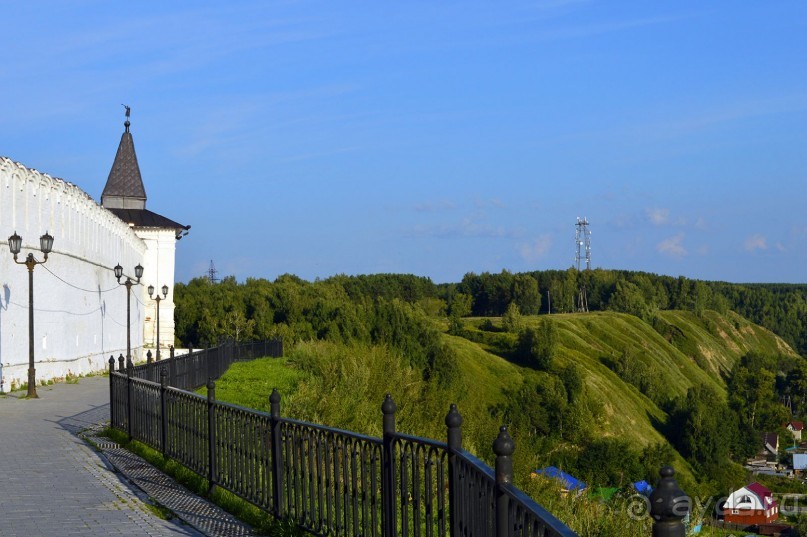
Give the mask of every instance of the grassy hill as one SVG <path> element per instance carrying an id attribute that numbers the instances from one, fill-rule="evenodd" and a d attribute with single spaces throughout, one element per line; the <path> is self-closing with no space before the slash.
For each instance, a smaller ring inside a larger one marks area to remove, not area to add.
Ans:
<path id="1" fill-rule="evenodd" d="M 468 318 L 461 335 L 442 334 L 443 343 L 451 347 L 457 363 L 455 380 L 447 387 L 428 380 L 395 350 L 384 346 L 351 345 L 321 341 L 298 343 L 285 357 L 235 364 L 217 384 L 217 398 L 229 402 L 268 411 L 270 390 L 276 386 L 282 394 L 282 415 L 373 435 L 381 436 L 381 401 L 390 392 L 397 404 L 397 430 L 438 439 L 445 438 L 444 417 L 451 402 L 457 403 L 463 418 L 463 447 L 492 463 L 492 442 L 503 419 L 500 410 L 508 405 L 518 413 L 532 411 L 513 402 L 516 392 L 543 383 L 554 373 L 537 370 L 521 362 L 512 350 L 518 336 L 502 330 L 500 318 Z M 591 438 L 611 438 L 626 442 L 634 451 L 669 445 L 661 432 L 668 418 L 665 403 L 697 384 L 707 384 L 726 397 L 725 377 L 739 359 L 750 352 L 797 356 L 779 337 L 733 313 L 722 315 L 709 310 L 699 316 L 683 311 L 659 311 L 652 325 L 630 315 L 608 312 L 569 314 L 522 318 L 526 326 L 549 322 L 556 330 L 558 343 L 552 367 L 556 372 L 574 363 L 581 374 L 588 413 L 582 413 Z M 514 466 L 516 483 L 580 532 L 580 536 L 622 535 L 624 528 L 606 532 L 601 524 L 619 527 L 636 521 L 621 519 L 615 507 L 613 515 L 592 516 L 599 503 L 561 502 L 551 484 L 528 477 L 532 469 L 552 463 L 559 452 L 581 452 L 586 448 L 550 430 L 550 438 L 513 428 L 515 444 Z M 695 495 L 701 479 L 677 452 L 671 453 L 681 486 Z M 588 522 L 600 529 L 585 529 Z"/>
<path id="2" fill-rule="evenodd" d="M 490 444 L 499 425 L 490 410 L 506 401 L 514 389 L 542 374 L 512 359 L 505 350 L 515 341 L 515 335 L 489 329 L 501 326 L 499 318 L 466 320 L 465 337 L 444 335 L 445 342 L 453 349 L 457 359 L 459 375 L 451 388 L 433 388 L 389 349 L 352 347 L 321 342 L 299 344 L 283 362 L 238 364 L 219 382 L 218 397 L 245 406 L 268 408 L 267 399 L 272 386 L 283 387 L 284 415 L 379 435 L 381 419 L 379 407 L 385 393 L 392 393 L 398 405 L 399 430 L 439 438 L 445 436 L 442 420 L 450 402 L 456 402 L 465 419 L 464 434 L 466 447 L 484 457 L 491 457 Z M 739 358 L 750 351 L 796 355 L 779 337 L 733 313 L 722 315 L 709 310 L 700 316 L 684 311 L 659 311 L 654 326 L 630 315 L 611 312 L 524 317 L 527 326 L 547 321 L 556 326 L 559 344 L 554 360 L 556 368 L 575 363 L 581 369 L 587 395 L 600 406 L 595 422 L 589 424 L 595 436 L 622 438 L 637 448 L 667 441 L 658 430 L 667 420 L 662 402 L 683 394 L 694 384 L 709 384 L 725 395 L 725 376 Z M 546 462 L 545 454 L 522 452 L 515 457 L 523 472 Z M 620 359 L 631 371 L 620 376 L 612 364 Z M 680 471 L 690 473 L 682 459 Z M 478 328 L 487 324 L 488 331 Z"/>

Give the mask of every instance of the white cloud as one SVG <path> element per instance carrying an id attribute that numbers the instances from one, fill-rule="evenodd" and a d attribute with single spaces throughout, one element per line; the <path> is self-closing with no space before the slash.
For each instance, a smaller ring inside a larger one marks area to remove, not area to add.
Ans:
<path id="1" fill-rule="evenodd" d="M 503 209 L 507 208 L 506 204 L 500 199 L 496 198 L 492 198 L 490 199 L 476 199 L 474 204 L 477 209 L 486 209 L 488 208 Z"/>
<path id="2" fill-rule="evenodd" d="M 654 225 L 659 226 L 664 224 L 668 222 L 670 213 L 669 209 L 659 208 L 649 208 L 645 210 L 648 220 Z"/>
<path id="3" fill-rule="evenodd" d="M 768 250 L 767 241 L 766 237 L 760 234 L 755 234 L 746 238 L 744 245 L 744 249 L 749 252 L 753 252 L 759 250 Z"/>
<path id="4" fill-rule="evenodd" d="M 532 262 L 537 261 L 545 256 L 551 246 L 552 241 L 551 236 L 547 234 L 543 234 L 527 243 L 523 243 L 519 245 L 520 254 L 525 261 Z"/>
<path id="5" fill-rule="evenodd" d="M 669 256 L 678 258 L 686 256 L 688 253 L 682 244 L 684 237 L 684 233 L 679 233 L 679 234 L 664 240 L 657 244 L 656 248 L 661 253 Z"/>
<path id="6" fill-rule="evenodd" d="M 441 201 L 433 201 L 417 203 L 413 206 L 414 211 L 417 212 L 424 213 L 439 212 L 456 209 L 457 207 L 456 203 L 452 201 L 445 200 Z"/>

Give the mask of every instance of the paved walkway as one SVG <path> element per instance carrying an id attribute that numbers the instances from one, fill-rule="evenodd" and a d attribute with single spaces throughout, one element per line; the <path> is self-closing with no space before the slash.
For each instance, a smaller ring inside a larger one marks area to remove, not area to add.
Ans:
<path id="1" fill-rule="evenodd" d="M 39 399 L 29 400 L 0 395 L 0 536 L 46 536 L 57 535 L 108 536 L 148 536 L 251 535 L 250 529 L 216 507 L 190 493 L 138 458 L 106 441 L 101 446 L 104 453 L 98 453 L 79 437 L 79 433 L 90 434 L 109 418 L 108 396 L 109 386 L 107 377 L 81 378 L 78 384 L 63 383 L 38 388 Z M 164 521 L 147 507 L 151 497 L 180 517 Z"/>

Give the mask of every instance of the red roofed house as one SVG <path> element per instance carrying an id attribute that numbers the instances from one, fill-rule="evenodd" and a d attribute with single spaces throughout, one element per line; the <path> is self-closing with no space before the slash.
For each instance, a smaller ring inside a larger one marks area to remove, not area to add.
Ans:
<path id="1" fill-rule="evenodd" d="M 786 425 L 786 429 L 791 432 L 795 440 L 801 440 L 801 435 L 804 428 L 804 423 L 800 421 L 791 421 Z"/>
<path id="2" fill-rule="evenodd" d="M 749 525 L 770 523 L 778 518 L 779 510 L 770 490 L 760 484 L 755 482 L 730 494 L 723 506 L 725 522 Z"/>

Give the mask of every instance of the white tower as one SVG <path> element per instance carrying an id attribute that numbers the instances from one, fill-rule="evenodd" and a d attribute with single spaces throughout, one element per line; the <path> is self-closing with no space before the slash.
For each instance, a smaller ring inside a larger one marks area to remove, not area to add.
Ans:
<path id="1" fill-rule="evenodd" d="M 148 347 L 165 349 L 174 343 L 174 306 L 173 297 L 176 242 L 188 233 L 190 226 L 183 225 L 146 209 L 146 195 L 130 131 L 130 109 L 127 105 L 125 128 L 106 184 L 101 197 L 101 205 L 129 225 L 147 247 L 141 263 L 144 268 L 140 289 L 134 296 L 145 305 L 144 342 Z M 169 289 L 167 297 L 158 303 L 150 298 L 147 291 L 150 284 L 159 291 L 166 284 Z M 160 342 L 156 341 L 156 307 L 160 307 Z"/>

